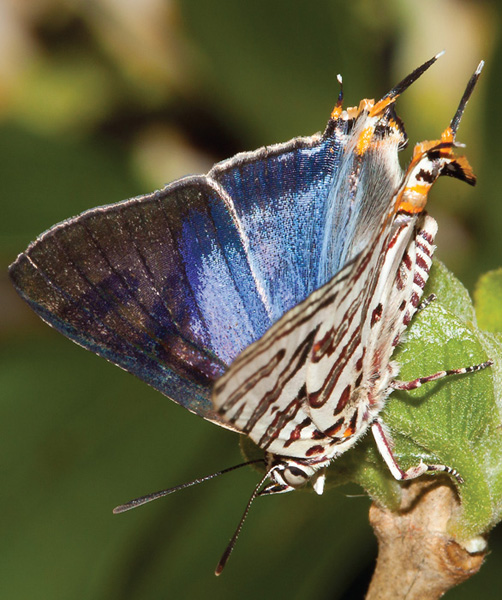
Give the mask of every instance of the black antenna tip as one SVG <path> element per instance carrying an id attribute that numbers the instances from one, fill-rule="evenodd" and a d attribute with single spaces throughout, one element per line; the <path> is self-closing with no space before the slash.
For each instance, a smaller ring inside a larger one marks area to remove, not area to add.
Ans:
<path id="1" fill-rule="evenodd" d="M 270 476 L 275 467 L 267 471 L 267 472 L 255 488 L 249 499 L 243 514 L 236 529 L 221 558 L 215 570 L 215 575 L 219 576 L 223 570 L 234 548 L 250 509 L 251 505 L 258 494 L 260 489 L 264 483 Z"/>
<path id="2" fill-rule="evenodd" d="M 113 514 L 119 514 L 170 494 L 212 479 L 219 476 L 249 465 L 261 462 L 266 462 L 261 458 L 248 461 L 222 470 L 195 480 L 143 496 L 132 500 L 124 504 L 119 505 L 113 509 Z"/>
<path id="3" fill-rule="evenodd" d="M 467 85 L 456 112 L 450 123 L 450 127 L 452 131 L 454 138 L 458 129 L 463 113 L 481 73 L 484 66 L 484 61 L 482 60 L 471 77 Z"/>
<path id="4" fill-rule="evenodd" d="M 389 98 L 395 98 L 405 91 L 409 86 L 413 83 L 427 70 L 446 52 L 443 50 L 417 68 L 411 73 L 390 90 L 382 99 Z"/>
<path id="5" fill-rule="evenodd" d="M 229 545 L 225 551 L 218 564 L 215 570 L 215 576 L 219 576 L 222 572 L 227 563 L 229 557 L 233 549 L 233 545 L 231 548 Z"/>
<path id="6" fill-rule="evenodd" d="M 112 510 L 113 515 L 114 514 L 120 514 L 138 506 L 139 505 L 134 503 L 130 502 L 129 503 L 123 504 L 116 507 Z"/>

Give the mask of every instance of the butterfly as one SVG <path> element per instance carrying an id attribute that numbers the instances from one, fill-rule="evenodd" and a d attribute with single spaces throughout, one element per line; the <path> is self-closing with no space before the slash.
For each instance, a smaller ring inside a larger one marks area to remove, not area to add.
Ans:
<path id="1" fill-rule="evenodd" d="M 131 372 L 185 408 L 214 423 L 246 435 L 265 451 L 265 475 L 255 488 L 239 526 L 216 570 L 221 573 L 255 496 L 287 492 L 311 482 L 316 493 L 323 493 L 326 467 L 371 430 L 384 461 L 396 479 L 411 479 L 430 471 L 444 471 L 461 481 L 461 476 L 449 466 L 418 464 L 403 472 L 393 454 L 391 437 L 379 414 L 393 389 L 411 389 L 444 376 L 486 368 L 492 362 L 441 372 L 404 383 L 396 379 L 399 367 L 391 356 L 419 306 L 432 261 L 437 224 L 425 211 L 428 192 L 438 177 L 446 174 L 474 185 L 476 179 L 465 157 L 454 154 L 456 132 L 466 105 L 481 72 L 482 62 L 471 77 L 454 117 L 439 139 L 418 144 L 404 174 L 397 156 L 408 140 L 394 107 L 396 99 L 438 59 L 437 55 L 412 72 L 377 102 L 364 99 L 358 107 L 343 109 L 343 87 L 324 132 L 240 154 L 215 165 L 207 175 L 185 177 L 154 193 L 88 211 L 52 227 L 28 247 L 10 267 L 10 276 L 19 294 L 41 318 L 75 342 Z M 116 513 L 241 466 L 237 466 L 195 481 L 117 506 Z"/>

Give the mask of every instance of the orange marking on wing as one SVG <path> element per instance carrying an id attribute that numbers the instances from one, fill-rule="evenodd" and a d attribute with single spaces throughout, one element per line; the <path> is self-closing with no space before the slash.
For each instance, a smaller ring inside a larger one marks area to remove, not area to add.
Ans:
<path id="1" fill-rule="evenodd" d="M 315 342 L 312 348 L 312 354 L 315 355 L 320 351 L 323 345 L 323 341 L 319 341 Z"/>
<path id="2" fill-rule="evenodd" d="M 475 182 L 475 176 L 466 158 L 462 156 L 458 157 L 453 151 L 454 139 L 454 135 L 451 127 L 447 127 L 441 135 L 441 139 L 421 142 L 415 145 L 412 158 L 406 172 L 404 179 L 405 181 L 412 176 L 413 171 L 417 168 L 422 160 L 431 150 L 435 150 L 439 155 L 441 159 L 441 166 L 443 167 L 448 164 L 456 164 L 462 171 L 466 180 L 471 183 Z M 427 195 L 433 183 L 417 183 L 415 178 L 415 184 L 405 186 L 397 195 L 395 205 L 395 210 L 398 211 L 402 210 L 412 214 L 416 214 L 423 211 L 427 202 Z"/>
<path id="3" fill-rule="evenodd" d="M 416 144 L 413 151 L 413 155 L 412 160 L 407 170 L 410 171 L 412 166 L 416 165 L 425 153 L 436 146 L 442 142 L 439 140 L 434 140 L 430 141 L 426 141 Z"/>
<path id="4" fill-rule="evenodd" d="M 427 202 L 428 193 L 433 184 L 427 183 L 415 183 L 414 185 L 406 186 L 398 195 L 395 206 L 395 211 L 404 211 L 411 214 L 417 214 L 423 211 Z"/>
<path id="5" fill-rule="evenodd" d="M 470 179 L 475 180 L 476 178 L 472 168 L 467 159 L 465 156 L 460 156 L 455 159 L 457 163 L 461 168 L 468 179 Z"/>
<path id="6" fill-rule="evenodd" d="M 423 184 L 415 184 L 414 186 L 408 187 L 404 190 L 407 192 L 410 192 L 417 195 L 426 196 L 431 188 L 431 184 L 427 183 Z"/>
<path id="7" fill-rule="evenodd" d="M 441 135 L 441 142 L 446 143 L 452 143 L 454 142 L 454 138 L 453 133 L 451 127 L 447 127 Z"/>
<path id="8" fill-rule="evenodd" d="M 406 212 L 410 214 L 418 214 L 423 211 L 425 206 L 426 202 L 420 203 L 404 200 L 399 202 L 396 208 L 397 211 L 402 211 Z"/>
<path id="9" fill-rule="evenodd" d="M 344 439 L 345 438 L 349 437 L 354 434 L 354 428 L 349 426 L 345 431 L 343 434 Z"/>

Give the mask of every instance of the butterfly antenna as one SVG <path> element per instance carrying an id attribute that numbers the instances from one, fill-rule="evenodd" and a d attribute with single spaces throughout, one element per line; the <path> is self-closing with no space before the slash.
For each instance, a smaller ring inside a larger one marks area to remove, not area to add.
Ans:
<path id="1" fill-rule="evenodd" d="M 259 491 L 262 486 L 269 477 L 272 470 L 269 470 L 257 485 L 254 490 L 248 502 L 244 512 L 237 527 L 220 560 L 215 570 L 215 575 L 219 576 L 222 572 L 234 548 L 250 509 L 252 503 L 259 493 Z"/>
<path id="2" fill-rule="evenodd" d="M 444 54 L 444 51 L 442 51 L 423 64 L 417 68 L 410 74 L 401 81 L 388 92 L 382 99 L 383 100 L 390 98 L 395 99 L 401 94 L 413 83 L 427 70 L 436 62 L 438 58 Z"/>
<path id="3" fill-rule="evenodd" d="M 454 116 L 451 121 L 450 126 L 454 139 L 459 125 L 466 106 L 468 102 L 480 75 L 484 65 L 484 61 L 481 61 L 478 66 L 476 70 L 471 77 L 467 85 L 456 112 Z"/>
<path id="4" fill-rule="evenodd" d="M 212 479 L 219 476 L 249 465 L 259 463 L 265 463 L 264 459 L 255 459 L 222 470 L 198 479 L 163 490 L 152 493 L 132 500 L 124 504 L 118 506 L 113 509 L 113 514 L 119 514 L 140 506 L 157 499 L 178 491 Z"/>

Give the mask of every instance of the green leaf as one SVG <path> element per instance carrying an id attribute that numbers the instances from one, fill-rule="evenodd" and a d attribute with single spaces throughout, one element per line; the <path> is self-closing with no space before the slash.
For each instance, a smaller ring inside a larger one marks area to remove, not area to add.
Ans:
<path id="1" fill-rule="evenodd" d="M 467 290 L 462 284 L 446 267 L 441 261 L 435 259 L 433 264 L 425 291 L 424 298 L 433 292 L 437 297 L 438 301 L 444 308 L 448 310 L 459 319 L 463 320 L 467 324 L 476 324 L 476 314 L 471 299 Z"/>
<path id="2" fill-rule="evenodd" d="M 480 328 L 486 331 L 494 333 L 497 332 L 502 332 L 502 268 L 488 272 L 481 276 L 475 287 L 474 296 L 476 312 Z"/>
<path id="3" fill-rule="evenodd" d="M 456 469 L 464 479 L 464 483 L 457 486 L 461 501 L 461 511 L 451 529 L 459 537 L 465 539 L 485 532 L 501 518 L 500 500 L 502 496 L 502 455 L 501 412 L 499 404 L 499 367 L 501 363 L 502 347 L 500 340 L 477 329 L 474 312 L 466 290 L 441 264 L 435 264 L 426 293 L 436 293 L 437 300 L 417 315 L 408 331 L 406 343 L 396 351 L 395 357 L 401 366 L 400 379 L 409 380 L 445 369 L 465 367 L 483 362 L 489 358 L 495 361 L 494 367 L 479 372 L 446 378 L 436 382 L 431 382 L 414 391 L 394 393 L 383 414 L 383 418 L 392 431 L 396 444 L 395 453 L 402 468 L 406 469 L 420 461 L 445 464 Z M 393 506 L 394 498 L 379 496 L 379 500 L 389 506 Z"/>

